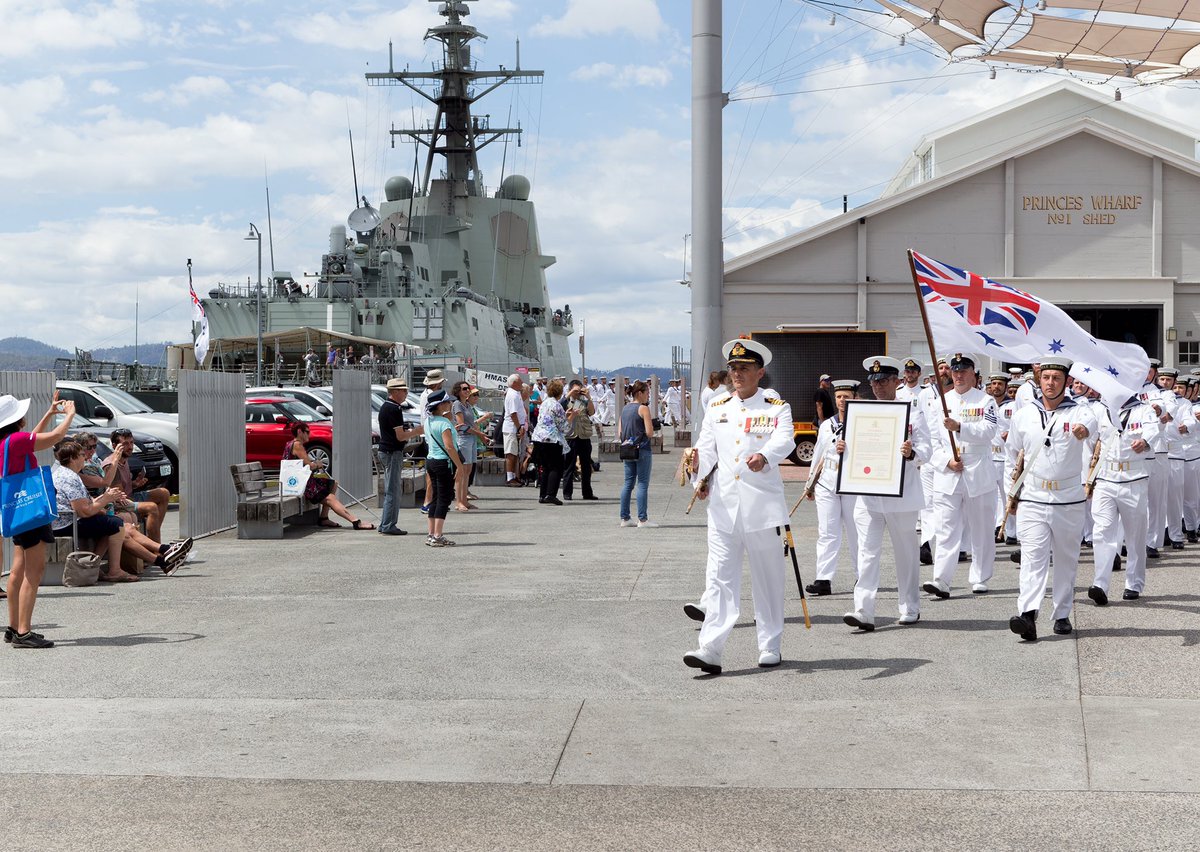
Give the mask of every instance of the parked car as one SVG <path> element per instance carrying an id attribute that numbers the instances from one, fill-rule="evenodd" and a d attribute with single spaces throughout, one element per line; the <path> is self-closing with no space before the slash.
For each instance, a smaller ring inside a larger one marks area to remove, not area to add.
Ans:
<path id="1" fill-rule="evenodd" d="M 178 492 L 179 446 L 178 414 L 155 412 L 147 405 L 122 389 L 99 382 L 60 380 L 57 385 L 60 398 L 74 402 L 77 413 L 108 429 L 125 428 L 152 436 L 163 444 L 163 450 L 172 469 L 168 486 L 173 493 Z"/>
<path id="2" fill-rule="evenodd" d="M 134 450 L 128 461 L 133 480 L 143 473 L 147 475 L 147 483 L 142 487 L 147 490 L 160 487 L 167 487 L 175 471 L 173 465 L 167 458 L 162 442 L 152 435 L 133 429 Z M 77 413 L 71 423 L 71 433 L 87 432 L 97 437 L 96 457 L 102 462 L 112 453 L 111 433 L 115 427 L 103 426 Z M 52 422 L 52 427 L 56 427 L 61 420 L 62 415 L 57 415 Z"/>
<path id="3" fill-rule="evenodd" d="M 246 389 L 247 397 L 288 397 L 296 399 L 328 418 L 333 415 L 333 398 L 332 389 L 297 386 L 280 386 L 274 387 L 263 386 Z"/>
<path id="4" fill-rule="evenodd" d="M 258 396 L 246 398 L 246 462 L 260 461 L 265 469 L 275 470 L 279 468 L 287 442 L 292 439 L 291 428 L 296 421 L 306 423 L 310 430 L 310 440 L 306 448 L 312 460 L 325 460 L 328 471 L 332 468 L 333 422 L 303 403 L 293 398 L 280 396 Z"/>

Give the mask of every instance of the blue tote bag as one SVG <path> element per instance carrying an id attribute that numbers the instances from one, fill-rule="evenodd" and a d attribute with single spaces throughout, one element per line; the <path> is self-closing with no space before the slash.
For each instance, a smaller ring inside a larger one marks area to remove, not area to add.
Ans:
<path id="1" fill-rule="evenodd" d="M 11 537 L 50 523 L 57 518 L 57 499 L 50 468 L 38 466 L 36 458 L 31 453 L 27 458 L 25 472 L 9 475 L 8 470 L 8 443 L 10 439 L 6 439 L 0 446 L 0 455 L 3 459 L 0 475 L 0 536 Z"/>

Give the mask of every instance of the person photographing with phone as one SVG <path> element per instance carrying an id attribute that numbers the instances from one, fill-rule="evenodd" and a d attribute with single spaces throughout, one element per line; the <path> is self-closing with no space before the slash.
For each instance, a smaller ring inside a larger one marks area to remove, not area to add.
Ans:
<path id="1" fill-rule="evenodd" d="M 170 492 L 165 488 L 145 489 L 148 479 L 143 470 L 134 476 L 129 465 L 129 459 L 136 451 L 132 432 L 127 429 L 117 429 L 110 434 L 113 451 L 102 463 L 104 468 L 115 472 L 115 477 L 106 479 L 117 486 L 127 497 L 132 506 L 127 508 L 139 518 L 146 521 L 146 535 L 155 542 L 161 542 L 161 526 L 169 506 Z M 120 510 L 125 511 L 127 507 L 123 505 Z"/>

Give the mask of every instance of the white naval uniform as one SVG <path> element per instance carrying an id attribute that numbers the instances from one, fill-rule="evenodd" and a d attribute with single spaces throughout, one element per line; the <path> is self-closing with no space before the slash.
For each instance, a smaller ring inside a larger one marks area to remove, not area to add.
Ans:
<path id="1" fill-rule="evenodd" d="M 815 580 L 832 581 L 836 573 L 843 532 L 845 536 L 851 563 L 857 578 L 858 566 L 858 537 L 854 514 L 858 498 L 853 495 L 843 495 L 836 492 L 841 456 L 837 451 L 836 444 L 842 437 L 842 422 L 837 414 L 820 423 L 808 482 L 811 483 L 819 462 L 821 468 L 816 486 L 813 490 L 818 516 L 818 534 L 816 546 Z"/>
<path id="2" fill-rule="evenodd" d="M 1167 460 L 1166 429 L 1167 423 L 1162 423 L 1162 418 L 1167 416 L 1171 411 L 1164 405 L 1161 388 L 1146 381 L 1139 393 L 1139 399 L 1152 405 L 1158 405 L 1162 411 L 1160 419 L 1161 428 L 1151 445 L 1155 457 L 1153 462 L 1147 459 L 1147 471 L 1149 475 L 1148 492 L 1148 519 L 1146 547 L 1157 549 L 1163 547 L 1166 519 L 1166 501 L 1169 482 L 1169 465 Z"/>
<path id="3" fill-rule="evenodd" d="M 708 501 L 708 542 L 710 561 L 704 602 L 706 614 L 699 636 L 699 650 L 714 654 L 718 659 L 738 618 L 743 554 L 749 558 L 759 652 L 779 653 L 784 621 L 785 559 L 780 531 L 788 522 L 788 511 L 779 466 L 795 449 L 790 405 L 773 394 L 759 390 L 745 400 L 725 393 L 713 400 L 706 412 L 696 447 L 698 468 L 694 482 L 711 473 Z M 747 459 L 759 453 L 768 461 L 763 469 L 755 473 L 747 467 Z"/>
<path id="4" fill-rule="evenodd" d="M 1146 550 L 1141 546 L 1146 534 L 1149 469 L 1153 455 L 1152 447 L 1141 453 L 1135 453 L 1130 445 L 1140 438 L 1151 446 L 1160 429 L 1158 418 L 1152 407 L 1135 397 L 1125 404 L 1115 424 L 1107 410 L 1099 420 L 1100 455 L 1092 500 L 1094 576 L 1093 585 L 1108 593 L 1113 566 L 1123 540 L 1127 543 L 1125 588 L 1140 593 L 1144 587 L 1146 568 Z"/>
<path id="5" fill-rule="evenodd" d="M 1183 517 L 1185 488 L 1184 475 L 1190 435 L 1198 429 L 1190 402 L 1170 391 L 1170 397 L 1164 397 L 1173 418 L 1167 429 L 1167 441 L 1169 472 L 1168 488 L 1166 502 L 1166 527 L 1173 542 L 1183 542 Z M 1185 433 L 1180 427 L 1187 428 Z"/>
<path id="6" fill-rule="evenodd" d="M 682 396 L 679 388 L 671 386 L 667 389 L 663 396 L 663 402 L 667 417 L 665 418 L 667 423 L 671 425 L 678 424 L 681 419 L 681 404 Z"/>
<path id="7" fill-rule="evenodd" d="M 1083 483 L 1083 457 L 1080 444 L 1095 442 L 1098 428 L 1092 408 L 1065 397 L 1056 410 L 1046 412 L 1040 398 L 1020 410 L 1014 418 L 1009 434 L 1008 451 L 1014 457 L 1023 450 L 1025 477 L 1017 511 L 1017 535 L 1021 543 L 1021 567 L 1017 614 L 1038 610 L 1044 596 L 1052 560 L 1054 574 L 1053 587 L 1054 619 L 1068 618 L 1072 608 L 1086 498 Z M 1077 424 L 1088 429 L 1088 437 L 1082 441 L 1072 433 Z"/>
<path id="8" fill-rule="evenodd" d="M 1007 435 L 1011 426 L 1011 422 L 1020 406 L 1014 398 L 998 405 L 998 420 L 1000 427 L 1001 479 L 998 486 L 999 500 L 996 523 L 1000 524 L 1006 516 L 1008 495 L 1013 483 L 1013 458 L 1007 452 Z M 1002 534 L 1008 537 L 1015 537 L 1015 515 L 1009 515 Z M 997 461 L 993 454 L 993 462 Z"/>
<path id="9" fill-rule="evenodd" d="M 919 546 L 915 526 L 918 514 L 926 504 L 917 463 L 928 461 L 931 448 L 927 423 L 918 411 L 916 401 L 910 400 L 908 438 L 912 445 L 914 458 L 905 462 L 903 489 L 900 497 L 860 496 L 854 515 L 858 539 L 858 577 L 854 590 L 854 610 L 860 621 L 874 624 L 885 525 L 890 534 L 896 566 L 899 615 L 917 617 L 920 611 L 920 579 Z"/>
<path id="10" fill-rule="evenodd" d="M 925 503 L 919 515 L 920 535 L 920 543 L 932 543 L 937 526 L 933 503 L 933 469 L 926 460 L 919 467 Z M 931 436 L 936 429 L 944 429 L 942 423 L 943 417 L 939 395 L 935 385 L 931 384 L 923 387 L 916 397 L 917 409 L 914 414 L 925 418 L 928 431 Z"/>
<path id="11" fill-rule="evenodd" d="M 1200 525 L 1200 429 L 1189 430 L 1191 439 L 1185 452 L 1184 479 L 1184 519 L 1186 528 L 1194 533 Z M 1189 403 L 1193 418 L 1200 420 L 1200 401 Z"/>
<path id="12" fill-rule="evenodd" d="M 911 401 L 916 400 L 922 389 L 921 385 L 911 386 L 902 383 L 896 392 L 896 401 Z"/>
<path id="13" fill-rule="evenodd" d="M 1034 402 L 1040 392 L 1036 388 L 1036 379 L 1032 379 L 1023 383 L 1018 389 L 1015 398 L 1016 405 L 1018 410 Z"/>
<path id="14" fill-rule="evenodd" d="M 972 388 L 963 395 L 952 389 L 945 394 L 950 417 L 960 423 L 960 431 L 955 433 L 955 441 L 964 469 L 959 473 L 948 469 L 953 457 L 948 435 L 941 416 L 937 420 L 937 428 L 930 429 L 932 446 L 931 458 L 934 520 L 936 530 L 933 581 L 945 591 L 950 590 L 964 540 L 969 536 L 971 559 L 969 581 L 973 584 L 986 584 L 993 574 L 995 549 L 994 531 L 997 469 L 991 461 L 991 448 L 999 433 L 998 413 L 995 400 L 981 390 Z"/>

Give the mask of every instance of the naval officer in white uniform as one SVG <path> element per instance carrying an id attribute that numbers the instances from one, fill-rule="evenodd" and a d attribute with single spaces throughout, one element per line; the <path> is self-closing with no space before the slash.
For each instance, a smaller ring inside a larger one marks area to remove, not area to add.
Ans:
<path id="1" fill-rule="evenodd" d="M 715 399 L 706 411 L 698 440 L 688 466 L 701 498 L 708 500 L 708 544 L 711 562 L 707 580 L 714 588 L 705 591 L 706 614 L 699 634 L 699 648 L 684 655 L 684 664 L 710 674 L 720 674 L 723 648 L 738 618 L 743 555 L 749 557 L 760 667 L 777 667 L 781 660 L 781 639 L 784 623 L 785 559 L 780 531 L 788 522 L 788 511 L 779 466 L 795 449 L 790 404 L 758 388 L 772 357 L 769 349 L 757 341 L 736 339 L 723 346 L 734 388 L 733 394 Z"/>
<path id="2" fill-rule="evenodd" d="M 890 534 L 895 558 L 898 594 L 899 624 L 915 624 L 920 618 L 920 571 L 916 525 L 918 515 L 925 504 L 917 464 L 929 459 L 930 445 L 927 423 L 918 410 L 914 399 L 909 399 L 908 434 L 897 453 L 905 460 L 902 491 L 899 497 L 859 496 L 854 516 L 859 540 L 858 578 L 854 590 L 854 610 L 842 618 L 847 625 L 869 632 L 875 629 L 875 606 L 878 589 L 885 525 Z M 864 364 L 876 400 L 898 401 L 901 361 L 884 356 L 866 358 Z M 861 405 L 867 408 L 871 403 L 864 401 Z"/>
<path id="3" fill-rule="evenodd" d="M 832 594 L 832 579 L 836 573 L 842 538 L 844 532 L 852 566 L 857 577 L 858 563 L 858 538 L 854 515 L 858 497 L 851 495 L 840 494 L 837 490 L 838 476 L 842 451 L 840 443 L 843 437 L 845 403 L 853 398 L 860 383 L 856 380 L 838 380 L 833 382 L 836 413 L 822 422 L 819 429 L 806 489 L 816 480 L 809 499 L 816 502 L 818 521 L 818 533 L 816 547 L 815 580 L 804 588 L 807 593 L 817 596 Z"/>
<path id="4" fill-rule="evenodd" d="M 933 579 L 922 587 L 925 591 L 941 599 L 949 598 L 960 550 L 969 538 L 971 561 L 969 579 L 975 594 L 985 594 L 994 569 L 997 471 L 991 460 L 992 446 L 999 434 L 998 413 L 995 401 L 976 386 L 975 362 L 968 354 L 956 353 L 949 360 L 953 388 L 944 394 L 948 412 L 931 431 L 932 451 L 929 466 L 932 470 L 931 482 L 936 529 Z M 953 449 L 949 436 L 954 433 Z"/>
<path id="5" fill-rule="evenodd" d="M 1023 451 L 1025 477 L 1019 498 L 1016 531 L 1022 547 L 1017 614 L 1010 619 L 1010 630 L 1029 642 L 1037 639 L 1036 619 L 1045 591 L 1053 557 L 1053 633 L 1063 635 L 1073 632 L 1070 620 L 1086 500 L 1083 479 L 1084 461 L 1081 442 L 1094 442 L 1098 426 L 1091 406 L 1078 404 L 1066 391 L 1071 362 L 1068 358 L 1042 361 L 1039 377 L 1040 395 L 1013 418 L 1007 448 L 1014 458 Z"/>

